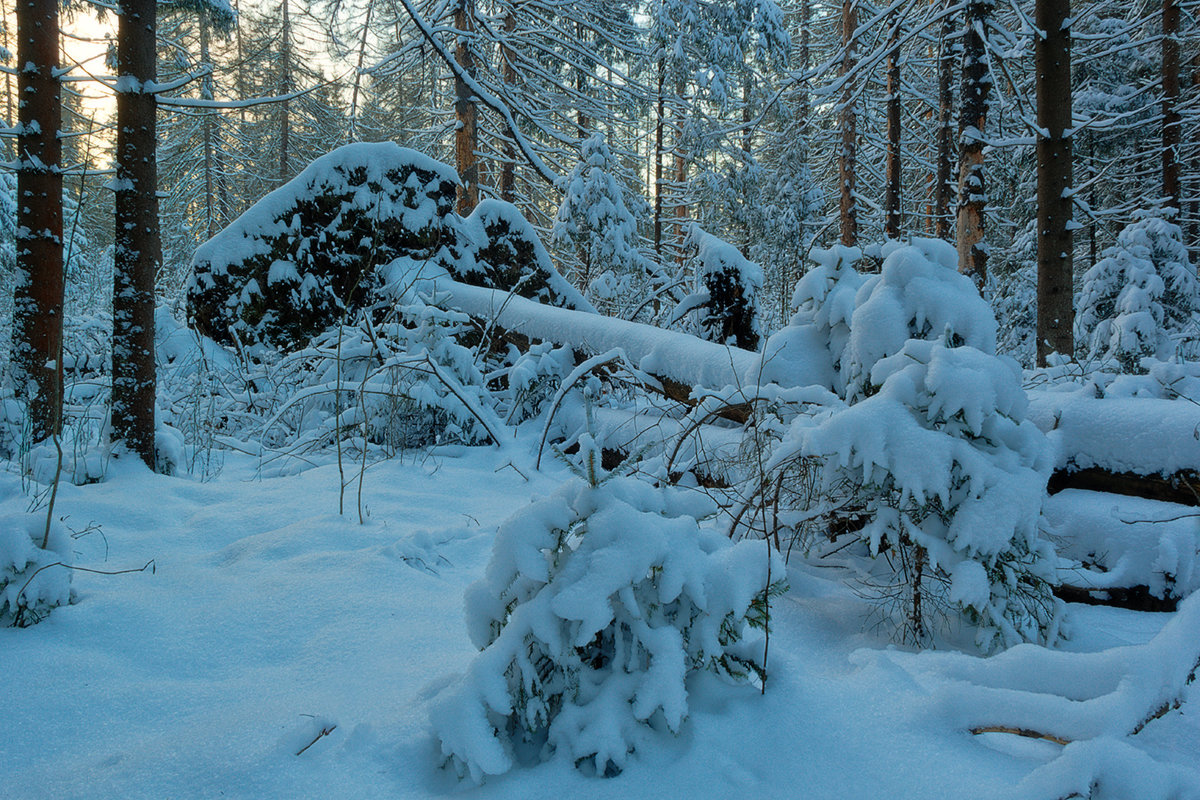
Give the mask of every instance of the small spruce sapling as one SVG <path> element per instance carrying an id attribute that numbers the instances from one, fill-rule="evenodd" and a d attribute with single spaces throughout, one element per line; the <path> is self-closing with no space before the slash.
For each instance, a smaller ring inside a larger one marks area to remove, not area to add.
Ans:
<path id="1" fill-rule="evenodd" d="M 1095 359 L 1113 359 L 1128 373 L 1145 372 L 1141 360 L 1150 356 L 1165 359 L 1171 356 L 1178 338 L 1195 332 L 1193 316 L 1200 310 L 1200 288 L 1178 225 L 1157 216 L 1147 216 L 1124 228 L 1118 236 L 1116 245 L 1107 249 L 1102 259 L 1084 275 L 1076 319 L 1076 339 L 1085 356 Z"/>
<path id="2" fill-rule="evenodd" d="M 639 744 L 657 731 L 679 732 L 689 711 L 688 676 L 706 670 L 736 682 L 763 680 L 763 642 L 751 633 L 765 627 L 768 596 L 783 591 L 784 565 L 760 542 L 731 543 L 720 533 L 700 527 L 697 521 L 715 510 L 704 495 L 658 486 L 632 476 L 629 461 L 610 472 L 602 469 L 600 447 L 589 434 L 582 435 L 578 455 L 565 459 L 576 476 L 556 493 L 529 506 L 500 526 L 485 577 L 467 592 L 469 636 L 480 650 L 463 678 L 436 701 L 431 714 L 444 765 L 476 781 L 509 771 L 515 764 L 561 757 L 600 776 L 618 774 Z"/>

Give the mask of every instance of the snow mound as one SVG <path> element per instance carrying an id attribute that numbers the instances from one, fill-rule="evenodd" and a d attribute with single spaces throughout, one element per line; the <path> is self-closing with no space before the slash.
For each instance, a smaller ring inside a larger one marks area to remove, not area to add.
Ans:
<path id="1" fill-rule="evenodd" d="M 68 567 L 73 562 L 71 539 L 61 524 L 51 523 L 47 545 L 44 549 L 42 543 L 46 535 L 46 516 L 35 514 L 11 514 L 0 518 L 0 625 L 23 627 L 36 623 L 55 607 L 72 602 L 71 571 Z"/>

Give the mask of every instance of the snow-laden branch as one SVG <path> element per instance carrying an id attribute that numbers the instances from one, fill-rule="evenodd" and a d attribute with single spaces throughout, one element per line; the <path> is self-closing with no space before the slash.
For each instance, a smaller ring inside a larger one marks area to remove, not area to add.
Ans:
<path id="1" fill-rule="evenodd" d="M 400 0 L 407 13 L 436 54 L 446 65 L 453 75 L 467 86 L 478 100 L 498 114 L 503 118 L 508 132 L 530 165 L 540 177 L 552 186 L 558 186 L 561 176 L 548 166 L 534 150 L 531 143 L 520 130 L 507 104 L 486 89 L 457 62 L 438 38 L 427 22 L 413 6 L 409 0 Z"/>

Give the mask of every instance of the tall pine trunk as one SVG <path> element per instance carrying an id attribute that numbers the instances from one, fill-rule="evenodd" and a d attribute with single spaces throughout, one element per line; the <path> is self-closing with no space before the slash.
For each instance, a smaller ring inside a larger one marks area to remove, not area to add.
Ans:
<path id="1" fill-rule="evenodd" d="M 61 148 L 59 133 L 61 126 L 60 82 L 57 75 L 59 47 L 58 0 L 26 0 L 17 4 L 18 123 L 16 266 L 11 374 L 19 396 L 27 399 L 32 441 L 36 442 L 60 431 L 62 315 L 64 283 Z"/>
<path id="2" fill-rule="evenodd" d="M 942 9 L 944 14 L 939 31 L 938 54 L 938 91 L 937 152 L 935 174 L 934 213 L 935 224 L 934 233 L 937 238 L 949 240 L 951 236 L 951 203 L 954 195 L 953 172 L 955 154 L 953 112 L 953 79 L 956 48 L 951 42 L 954 29 L 954 14 L 947 13 L 954 0 L 944 0 Z"/>
<path id="3" fill-rule="evenodd" d="M 1163 0 L 1162 15 L 1162 50 L 1161 73 L 1163 97 L 1162 104 L 1162 193 L 1168 206 L 1180 212 L 1179 157 L 1181 138 L 1182 118 L 1179 111 L 1180 79 L 1180 56 L 1179 52 L 1180 10 L 1177 0 Z"/>
<path id="4" fill-rule="evenodd" d="M 1072 99 L 1070 48 L 1070 0 L 1036 0 L 1036 25 L 1042 32 L 1035 45 L 1035 61 L 1038 133 L 1036 149 L 1037 161 L 1037 264 L 1038 268 L 1037 359 L 1039 366 L 1046 366 L 1047 356 L 1054 351 L 1072 357 L 1074 348 L 1073 335 L 1074 313 L 1073 305 L 1072 180 Z"/>
<path id="5" fill-rule="evenodd" d="M 896 240 L 900 238 L 902 225 L 902 184 L 901 139 L 902 135 L 900 65 L 900 20 L 898 11 L 894 11 L 889 17 L 890 37 L 887 65 L 886 127 L 887 131 L 885 213 L 885 235 L 890 239 Z"/>
<path id="6" fill-rule="evenodd" d="M 281 114 L 279 148 L 278 181 L 281 185 L 290 178 L 289 164 L 290 156 L 290 100 L 285 97 L 293 90 L 292 59 L 292 46 L 289 0 L 282 0 L 281 13 L 282 22 L 281 37 L 281 57 L 280 92 L 285 98 L 281 103 L 280 115 Z"/>
<path id="7" fill-rule="evenodd" d="M 657 260 L 660 265 L 664 262 L 663 243 L 664 189 L 663 170 L 665 115 L 665 62 L 660 58 L 658 65 L 655 139 L 653 161 L 654 198 L 653 211 L 653 242 Z"/>
<path id="8" fill-rule="evenodd" d="M 501 47 L 502 73 L 503 81 L 510 91 L 516 91 L 518 76 L 514 61 L 514 52 L 507 42 L 516 29 L 516 17 L 515 8 L 510 6 L 505 13 L 503 27 L 506 36 L 506 44 Z M 515 202 L 515 164 L 517 156 L 511 137 L 504 145 L 504 161 L 501 168 L 499 191 L 501 199 L 508 202 Z"/>
<path id="9" fill-rule="evenodd" d="M 473 92 L 462 78 L 455 75 L 455 109 L 456 117 L 455 150 L 457 171 L 462 182 L 457 201 L 457 210 L 460 215 L 468 216 L 479 202 L 478 125 L 478 106 Z M 474 30 L 473 0 L 459 0 L 454 15 L 454 26 L 460 33 L 455 53 L 455 60 L 467 75 L 474 79 L 476 70 L 470 35 Z"/>
<path id="10" fill-rule="evenodd" d="M 857 242 L 858 228 L 856 199 L 857 169 L 857 139 L 853 84 L 851 76 L 857 64 L 856 44 L 857 14 L 857 0 L 843 0 L 841 22 L 843 54 L 840 74 L 844 82 L 842 103 L 839 112 L 838 123 L 841 133 L 841 148 L 838 159 L 839 187 L 840 243 L 851 247 Z"/>
<path id="11" fill-rule="evenodd" d="M 149 89 L 156 77 L 156 0 L 122 0 L 120 7 L 117 56 L 117 113 L 112 394 L 112 434 L 153 468 L 155 464 L 155 373 L 154 340 L 155 278 L 162 260 L 158 212 L 156 153 L 156 97 Z"/>
<path id="12" fill-rule="evenodd" d="M 981 288 L 986 281 L 987 253 L 983 241 L 985 233 L 985 212 L 987 199 L 983 153 L 991 84 L 990 68 L 984 39 L 994 8 L 994 0 L 968 0 L 964 14 L 965 30 L 962 59 L 961 107 L 959 121 L 959 185 L 956 230 L 959 271 L 972 277 Z"/>

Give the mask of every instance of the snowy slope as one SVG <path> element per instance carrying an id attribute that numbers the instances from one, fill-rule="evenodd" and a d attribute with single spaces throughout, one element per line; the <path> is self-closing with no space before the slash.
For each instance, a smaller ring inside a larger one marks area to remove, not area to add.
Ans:
<path id="1" fill-rule="evenodd" d="M 496 524 L 537 494 L 549 494 L 565 476 L 557 465 L 532 470 L 533 439 L 523 435 L 503 448 L 449 449 L 380 464 L 366 472 L 363 494 L 368 524 L 358 526 L 352 485 L 344 517 L 337 516 L 337 469 L 331 463 L 291 477 L 257 480 L 253 460 L 230 455 L 220 476 L 210 484 L 156 476 L 127 463 L 114 465 L 107 483 L 62 489 L 58 507 L 73 528 L 97 521 L 104 532 L 77 539 L 78 563 L 111 570 L 155 560 L 156 572 L 112 577 L 77 573 L 78 600 L 30 630 L 0 629 L 0 716 L 9 728 L 0 741 L 0 797 L 9 798 L 535 798 L 895 798 L 1056 798 L 1050 791 L 1085 780 L 1097 764 L 1148 791 L 1137 799 L 1200 796 L 1200 730 L 1189 687 L 1183 707 L 1103 751 L 1085 742 L 1072 748 L 1000 734 L 970 735 L 945 699 L 967 682 L 1034 687 L 1034 669 L 1049 664 L 1080 692 L 1100 692 L 1121 677 L 1103 664 L 1139 663 L 1132 657 L 1093 658 L 1091 672 L 1075 673 L 1069 652 L 996 661 L 950 652 L 918 657 L 890 647 L 872 625 L 869 605 L 842 584 L 840 572 L 792 566 L 790 593 L 776 603 L 766 696 L 705 678 L 692 684 L 692 715 L 679 737 L 660 737 L 614 779 L 587 778 L 560 759 L 467 789 L 434 769 L 435 748 L 428 719 L 428 697 L 468 664 L 473 652 L 463 622 L 463 591 L 484 569 Z M 1075 636 L 1066 651 L 1147 643 L 1171 616 L 1073 607 Z M 0 513 L 23 510 L 26 502 L 15 475 L 0 475 Z M 1173 626 L 1194 634 L 1194 615 Z"/>

